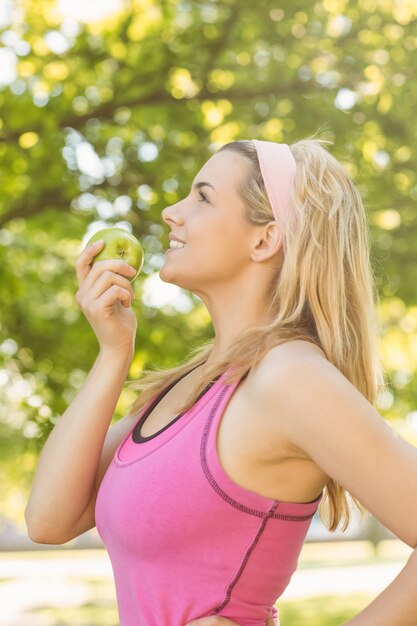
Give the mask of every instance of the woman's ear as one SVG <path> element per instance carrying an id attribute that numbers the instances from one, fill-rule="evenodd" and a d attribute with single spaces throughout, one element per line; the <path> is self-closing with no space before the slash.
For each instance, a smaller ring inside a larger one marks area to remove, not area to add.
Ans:
<path id="1" fill-rule="evenodd" d="M 252 251 L 251 258 L 257 262 L 263 262 L 277 255 L 282 247 L 283 237 L 283 233 L 279 225 L 274 221 L 270 222 L 257 232 L 254 239 L 255 241 Z"/>

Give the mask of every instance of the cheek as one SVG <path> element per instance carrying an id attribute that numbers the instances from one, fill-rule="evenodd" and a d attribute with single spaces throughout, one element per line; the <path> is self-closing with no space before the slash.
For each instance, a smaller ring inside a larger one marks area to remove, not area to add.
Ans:
<path id="1" fill-rule="evenodd" d="M 161 271 L 160 277 L 167 282 L 173 282 L 184 288 L 192 290 L 208 283 L 231 279 L 241 273 L 246 266 L 249 257 L 247 249 L 247 239 L 235 225 L 220 223 L 214 225 L 211 221 L 205 227 L 200 221 L 197 227 L 189 226 L 188 233 L 188 245 L 182 250 L 169 253 L 164 266 Z"/>
<path id="2" fill-rule="evenodd" d="M 234 268 L 240 268 L 245 261 L 245 249 L 241 241 L 241 237 L 237 234 L 230 235 L 230 233 L 223 232 L 214 236 L 203 237 L 200 243 L 190 248 L 190 257 L 192 252 L 193 259 L 196 259 L 197 266 L 215 269 L 231 270 Z"/>

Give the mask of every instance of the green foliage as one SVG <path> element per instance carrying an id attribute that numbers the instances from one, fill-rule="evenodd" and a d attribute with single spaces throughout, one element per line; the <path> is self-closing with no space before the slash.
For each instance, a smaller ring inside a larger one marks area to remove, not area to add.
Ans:
<path id="1" fill-rule="evenodd" d="M 232 139 L 256 138 L 290 142 L 323 129 L 322 135 L 334 142 L 334 154 L 344 162 L 364 193 L 372 232 L 374 266 L 381 303 L 382 328 L 389 342 L 382 346 L 393 394 L 381 407 L 388 416 L 406 415 L 417 403 L 417 385 L 415 381 L 417 329 L 416 174 L 412 159 L 417 147 L 414 121 L 417 98 L 413 57 L 417 46 L 417 5 L 413 0 L 377 2 L 373 0 L 320 0 L 308 6 L 300 0 L 280 2 L 239 0 L 192 2 L 130 0 L 120 13 L 97 22 L 83 23 L 61 17 L 53 0 L 16 0 L 0 34 L 4 49 L 16 60 L 16 76 L 5 80 L 0 90 L 0 185 L 0 262 L 2 267 L 0 337 L 1 453 L 9 459 L 39 448 L 54 422 L 75 395 L 97 354 L 97 341 L 75 302 L 76 285 L 74 263 L 89 225 L 129 223 L 147 250 L 142 278 L 136 281 L 135 306 L 139 321 L 136 358 L 130 376 L 138 376 L 144 367 L 169 366 L 185 358 L 190 349 L 210 337 L 213 330 L 198 298 L 189 295 L 194 312 L 186 316 L 174 307 L 157 308 L 142 301 L 145 279 L 159 272 L 168 243 L 168 229 L 161 219 L 161 210 L 187 194 L 193 177 L 214 149 Z M 121 398 L 116 417 L 120 416 L 132 398 L 126 391 Z M 406 355 L 392 361 L 392 353 Z"/>

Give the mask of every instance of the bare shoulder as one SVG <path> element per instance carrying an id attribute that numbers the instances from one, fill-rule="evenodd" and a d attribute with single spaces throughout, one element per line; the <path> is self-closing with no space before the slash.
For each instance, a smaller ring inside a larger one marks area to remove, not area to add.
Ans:
<path id="1" fill-rule="evenodd" d="M 323 350 L 318 345 L 306 340 L 297 339 L 278 345 L 273 348 L 265 355 L 265 359 L 268 359 L 281 361 L 283 356 L 294 359 L 303 358 L 319 358 L 328 361 Z"/>
<path id="2" fill-rule="evenodd" d="M 358 390 L 326 357 L 324 351 L 318 346 L 306 340 L 293 340 L 274 347 L 267 353 L 251 373 L 251 392 L 264 409 L 271 422 L 271 428 L 275 429 L 296 447 L 299 442 L 299 429 L 305 430 L 306 422 L 315 422 L 317 412 L 322 416 L 338 410 L 340 402 L 346 402 L 349 397 L 349 403 L 363 403 L 362 409 L 373 410 L 371 406 Z"/>
<path id="3" fill-rule="evenodd" d="M 304 413 L 312 416 L 311 393 L 304 393 L 308 387 L 314 393 L 318 393 L 321 386 L 320 381 L 329 376 L 329 369 L 333 375 L 343 375 L 328 360 L 320 347 L 306 340 L 294 340 L 278 345 L 271 349 L 251 371 L 248 377 L 247 394 L 251 399 L 259 412 L 263 417 L 263 427 L 270 436 L 286 443 L 288 451 L 301 458 L 308 458 L 306 452 L 298 447 L 296 431 L 301 422 L 291 413 L 295 412 L 295 399 L 297 403 L 297 413 Z"/>
<path id="4" fill-rule="evenodd" d="M 253 371 L 253 384 L 260 392 L 264 392 L 266 387 L 272 385 L 274 389 L 277 389 L 277 384 L 280 380 L 288 382 L 288 378 L 292 377 L 294 384 L 300 384 L 300 379 L 298 373 L 305 375 L 310 372 L 313 373 L 318 367 L 322 370 L 334 370 L 338 371 L 327 359 L 323 350 L 317 345 L 305 340 L 293 340 L 274 347 L 265 355 Z"/>
<path id="5" fill-rule="evenodd" d="M 415 490 L 415 482 L 417 475 L 417 449 L 398 435 L 395 431 L 358 389 L 327 359 L 320 349 L 306 341 L 293 341 L 271 349 L 252 372 L 252 392 L 265 420 L 271 445 L 284 439 L 304 458 L 310 460 L 330 478 L 334 480 L 354 496 L 388 528 L 409 545 L 416 546 L 417 536 L 414 523 L 409 522 L 417 516 L 417 498 Z M 401 512 L 407 502 L 407 514 Z"/>
<path id="6" fill-rule="evenodd" d="M 252 376 L 252 396 L 263 417 L 264 435 L 277 444 L 285 443 L 286 450 L 291 457 L 308 461 L 330 478 L 336 479 L 342 446 L 355 435 L 363 442 L 367 440 L 369 445 L 380 436 L 390 438 L 396 436 L 375 409 L 361 393 L 326 356 L 323 350 L 317 345 L 305 340 L 293 340 L 272 348 L 259 363 Z M 328 463 L 332 456 L 333 462 Z"/>

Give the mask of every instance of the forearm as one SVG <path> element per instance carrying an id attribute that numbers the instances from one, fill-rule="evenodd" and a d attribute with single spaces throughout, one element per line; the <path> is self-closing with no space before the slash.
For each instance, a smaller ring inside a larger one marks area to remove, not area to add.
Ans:
<path id="1" fill-rule="evenodd" d="M 57 534 L 75 524 L 85 510 L 94 492 L 96 475 L 105 438 L 132 361 L 133 352 L 120 354 L 100 352 L 85 382 L 77 395 L 56 424 L 42 450 L 35 475 L 32 490 L 25 514 L 28 527 L 36 535 L 40 532 L 46 536 L 50 533 Z"/>
<path id="2" fill-rule="evenodd" d="M 345 626 L 415 626 L 417 623 L 417 548 L 411 555 L 405 566 L 391 584 L 369 605 L 354 618 L 345 623 Z"/>

